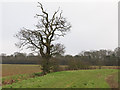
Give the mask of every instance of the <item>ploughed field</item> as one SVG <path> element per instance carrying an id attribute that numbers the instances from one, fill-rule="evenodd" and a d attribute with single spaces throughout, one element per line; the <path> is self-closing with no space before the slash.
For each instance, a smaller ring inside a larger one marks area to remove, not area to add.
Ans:
<path id="1" fill-rule="evenodd" d="M 3 77 L 8 76 L 10 76 L 18 74 L 28 74 L 37 72 L 41 72 L 40 65 L 34 65 L 20 64 L 2 64 L 2 75 Z"/>
<path id="2" fill-rule="evenodd" d="M 2 71 L 4 76 L 2 79 L 3 88 L 112 88 L 110 87 L 114 88 L 118 87 L 118 69 L 99 69 L 83 70 L 65 71 L 56 72 L 52 73 L 42 76 L 40 76 L 41 72 L 40 70 L 40 66 L 38 65 L 11 65 L 12 68 L 16 66 L 17 68 L 15 68 L 14 69 L 12 74 L 5 74 L 5 72 L 6 71 Z M 11 70 L 10 65 L 7 64 L 7 65 L 3 65 L 3 68 L 2 70 L 6 70 L 4 66 L 8 66 L 9 68 L 6 68 L 8 71 L 7 73 L 11 73 L 11 71 L 9 71 L 10 68 Z M 19 68 L 18 70 L 18 66 Z"/>

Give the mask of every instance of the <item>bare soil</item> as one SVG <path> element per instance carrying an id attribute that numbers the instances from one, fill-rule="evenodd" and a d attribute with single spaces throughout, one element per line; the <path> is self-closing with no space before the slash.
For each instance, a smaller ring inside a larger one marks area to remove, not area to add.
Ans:
<path id="1" fill-rule="evenodd" d="M 115 78 L 118 74 L 119 73 L 115 73 L 110 75 L 106 78 L 106 82 L 110 85 L 111 88 L 118 88 L 118 81 L 115 80 Z"/>
<path id="2" fill-rule="evenodd" d="M 39 65 L 24 65 L 10 64 L 5 64 L 3 65 L 2 66 L 2 77 L 15 75 L 20 74 L 28 74 L 37 72 L 41 72 L 43 70 L 41 70 Z"/>

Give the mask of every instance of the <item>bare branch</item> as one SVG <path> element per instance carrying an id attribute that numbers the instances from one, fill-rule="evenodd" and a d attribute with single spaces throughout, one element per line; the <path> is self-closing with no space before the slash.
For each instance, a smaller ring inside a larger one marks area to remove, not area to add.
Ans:
<path id="1" fill-rule="evenodd" d="M 59 9 L 53 13 L 52 17 L 50 19 L 48 14 L 49 13 L 45 11 L 42 4 L 39 2 L 38 1 L 39 6 L 37 7 L 40 7 L 42 14 L 36 14 L 36 17 L 39 17 L 39 20 L 37 25 L 35 25 L 37 29 L 32 30 L 25 28 L 21 29 L 21 30 L 16 36 L 20 41 L 21 43 L 18 44 L 19 48 L 21 48 L 25 46 L 27 46 L 27 50 L 29 48 L 33 51 L 34 51 L 38 50 L 42 57 L 42 58 L 46 60 L 46 64 L 42 65 L 44 66 L 42 67 L 47 67 L 47 69 L 50 69 L 47 66 L 48 66 L 49 62 L 50 58 L 54 55 L 56 54 L 60 54 L 64 53 L 64 46 L 60 44 L 53 45 L 52 42 L 62 36 L 66 35 L 66 33 L 70 30 L 71 26 L 69 22 L 67 22 L 66 17 L 65 19 L 62 15 L 62 10 L 59 14 Z M 51 71 L 49 70 L 45 72 Z M 48 65 L 46 66 L 43 65 Z"/>

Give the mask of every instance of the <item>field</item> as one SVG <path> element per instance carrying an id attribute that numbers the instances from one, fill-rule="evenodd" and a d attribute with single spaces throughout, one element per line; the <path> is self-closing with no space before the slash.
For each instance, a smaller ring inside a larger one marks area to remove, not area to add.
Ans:
<path id="1" fill-rule="evenodd" d="M 41 72 L 41 70 L 40 65 L 34 65 L 20 64 L 2 64 L 2 77 L 15 75 L 20 74 L 28 74 L 37 72 Z M 119 67 L 116 66 L 103 66 L 100 68 L 105 69 L 114 69 Z M 94 68 L 98 69 L 100 67 L 96 66 L 92 66 L 92 68 Z M 63 68 L 66 66 L 64 65 L 59 66 Z"/>
<path id="2" fill-rule="evenodd" d="M 32 78 L 25 80 L 15 83 L 14 83 L 10 85 L 6 85 L 2 87 L 5 88 L 110 88 L 111 86 L 110 76 L 114 77 L 113 78 L 112 80 L 114 81 L 115 85 L 112 86 L 116 87 L 118 86 L 117 84 L 117 80 L 114 78 L 117 78 L 117 71 L 119 70 L 107 69 L 103 69 L 99 70 L 97 69 L 95 70 L 85 70 L 69 71 L 64 71 L 52 73 L 48 74 L 44 76 Z"/>
<path id="3" fill-rule="evenodd" d="M 7 64 L 2 66 L 3 74 L 2 82 L 3 84 L 3 88 L 37 88 L 112 88 L 118 87 L 118 70 L 116 69 L 102 69 L 84 70 L 66 71 L 57 72 L 48 74 L 44 76 L 39 76 L 41 72 L 40 67 L 39 65 L 9 65 Z M 107 68 L 109 67 L 105 67 L 103 68 Z"/>
<path id="4" fill-rule="evenodd" d="M 37 72 L 41 72 L 40 66 L 38 65 L 29 65 L 15 64 L 3 64 L 2 67 L 2 77 L 15 75 L 18 74 L 28 74 Z"/>

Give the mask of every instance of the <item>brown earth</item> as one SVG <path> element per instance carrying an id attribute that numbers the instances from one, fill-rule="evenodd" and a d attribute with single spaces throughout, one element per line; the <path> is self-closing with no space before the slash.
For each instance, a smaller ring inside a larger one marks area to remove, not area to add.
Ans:
<path id="1" fill-rule="evenodd" d="M 10 76 L 20 74 L 28 74 L 37 72 L 41 72 L 43 70 L 41 70 L 39 65 L 24 65 L 10 64 L 6 64 L 2 65 L 2 77 L 6 76 Z"/>
<path id="2" fill-rule="evenodd" d="M 111 88 L 118 88 L 118 81 L 114 79 L 117 77 L 118 77 L 118 73 L 114 73 L 110 75 L 106 78 L 106 81 L 109 85 Z"/>

